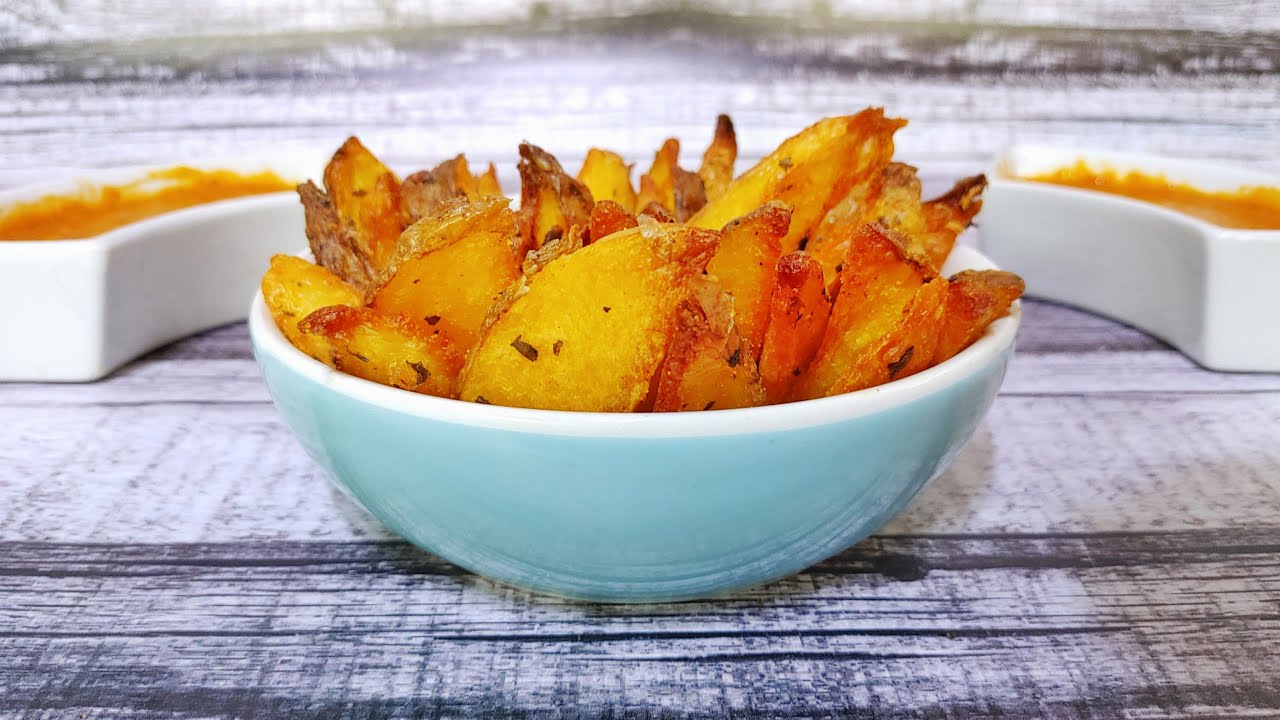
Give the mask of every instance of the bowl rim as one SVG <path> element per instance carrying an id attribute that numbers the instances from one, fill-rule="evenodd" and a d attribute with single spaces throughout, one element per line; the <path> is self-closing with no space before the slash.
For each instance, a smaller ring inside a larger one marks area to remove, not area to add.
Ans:
<path id="1" fill-rule="evenodd" d="M 816 427 L 870 415 L 904 405 L 962 382 L 999 362 L 1013 346 L 1020 322 L 1020 302 L 1015 302 L 1007 315 L 992 323 L 981 337 L 952 358 L 914 375 L 871 388 L 836 396 L 761 407 L 678 413 L 606 413 L 535 409 L 473 403 L 419 394 L 347 375 L 312 358 L 288 343 L 270 315 L 260 289 L 253 299 L 248 315 L 250 337 L 258 363 L 262 366 L 264 354 L 279 362 L 289 372 L 329 391 L 364 404 L 406 415 L 453 424 L 540 435 L 623 438 L 715 437 L 767 433 Z M 975 248 L 957 245 L 948 263 L 950 272 L 966 269 L 999 269 Z"/>

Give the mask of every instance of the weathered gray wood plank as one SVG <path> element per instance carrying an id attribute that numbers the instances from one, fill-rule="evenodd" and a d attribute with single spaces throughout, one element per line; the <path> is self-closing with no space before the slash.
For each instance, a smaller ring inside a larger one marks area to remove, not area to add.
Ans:
<path id="1" fill-rule="evenodd" d="M 1057 717 L 1228 715 L 1280 709 L 1275 687 L 1280 623 L 1273 596 L 1280 587 L 1280 536 L 1273 530 L 1090 535 L 876 539 L 781 583 L 723 600 L 669 606 L 608 608 L 534 597 L 480 580 L 400 544 L 306 543 L 90 546 L 13 543 L 0 546 L 0 663 L 10 707 L 141 709 L 257 717 L 294 713 L 375 716 L 523 717 L 577 710 L 590 717 L 606 707 L 638 717 L 814 717 L 856 709 L 867 716 L 962 717 L 975 713 L 1024 718 Z"/>

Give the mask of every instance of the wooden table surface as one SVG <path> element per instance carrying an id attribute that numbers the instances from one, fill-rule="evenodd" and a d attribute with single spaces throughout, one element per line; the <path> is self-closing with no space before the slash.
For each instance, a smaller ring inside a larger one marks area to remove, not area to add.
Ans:
<path id="1" fill-rule="evenodd" d="M 557 600 L 494 585 L 402 543 L 335 491 L 282 424 L 252 359 L 243 323 L 214 330 L 154 352 L 97 384 L 0 384 L 0 717 L 162 717 L 805 718 L 834 717 L 1256 717 L 1280 715 L 1280 375 L 1209 373 L 1145 334 L 1078 310 L 1028 300 L 1018 350 L 996 404 L 956 463 L 875 536 L 792 578 L 717 601 L 615 608 Z M 161 12 L 131 2 L 42 1 L 0 11 L 0 184 L 20 183 L 76 168 L 177 161 L 193 157 L 329 151 L 353 131 L 402 170 L 429 165 L 457 151 L 499 163 L 511 188 L 515 142 L 528 137 L 576 164 L 588 143 L 613 147 L 643 162 L 668 132 L 684 137 L 690 158 L 701 149 L 716 111 L 733 112 L 747 162 L 814 117 L 879 104 L 911 119 L 898 148 L 936 187 L 981 167 L 1000 146 L 1017 139 L 1217 158 L 1280 171 L 1280 12 L 1273 2 L 1124 3 L 876 1 L 857 11 L 820 2 L 788 16 L 773 1 L 692 12 L 682 4 L 502 3 L 459 19 L 442 2 L 180 2 Z"/>

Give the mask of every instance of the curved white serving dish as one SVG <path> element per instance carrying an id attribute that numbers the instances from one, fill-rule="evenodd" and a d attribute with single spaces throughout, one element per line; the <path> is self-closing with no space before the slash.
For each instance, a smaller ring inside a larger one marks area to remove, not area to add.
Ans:
<path id="1" fill-rule="evenodd" d="M 991 260 L 1025 278 L 1028 295 L 1067 303 L 1120 320 L 1163 339 L 1206 368 L 1224 371 L 1280 371 L 1280 231 L 1230 230 L 1160 206 L 1108 194 L 1017 179 L 1084 161 L 1091 166 L 1156 174 L 1209 191 L 1232 190 L 1244 185 L 1280 186 L 1280 177 L 1221 165 L 1123 153 L 1094 152 L 1033 146 L 1014 146 L 997 158 L 979 219 L 980 244 Z"/>
<path id="2" fill-rule="evenodd" d="M 130 360 L 161 345 L 202 330 L 242 318 L 272 254 L 293 252 L 304 231 L 304 217 L 295 192 L 289 191 L 213 202 L 155 216 L 86 240 L 0 241 L 0 322 L 0 381 L 90 381 L 99 379 Z M 0 209 L 46 196 L 77 192 L 83 184 L 114 185 L 135 181 L 160 166 L 95 172 L 84 177 L 0 192 Z M 252 172 L 271 170 L 288 180 L 319 176 L 318 165 L 300 160 L 293 163 L 195 163 L 191 167 Z"/>

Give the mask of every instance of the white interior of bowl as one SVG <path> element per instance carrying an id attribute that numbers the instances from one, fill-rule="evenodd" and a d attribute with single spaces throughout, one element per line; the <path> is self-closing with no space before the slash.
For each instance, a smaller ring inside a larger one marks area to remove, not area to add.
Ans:
<path id="1" fill-rule="evenodd" d="M 737 435 L 813 427 L 878 412 L 919 399 L 969 377 L 996 361 L 1014 342 L 1020 318 L 1020 306 L 1015 302 L 1009 315 L 993 323 L 982 337 L 952 359 L 914 375 L 877 387 L 833 397 L 763 407 L 687 413 L 595 413 L 541 410 L 479 404 L 423 395 L 371 382 L 335 370 L 294 348 L 277 328 L 259 291 L 249 312 L 250 331 L 260 351 L 280 361 L 289 371 L 322 384 L 335 392 L 363 402 L 406 414 L 455 423 L 499 429 L 557 435 L 646 438 Z M 946 275 L 965 269 L 995 269 L 995 265 L 973 248 L 956 246 L 943 269 Z"/>

